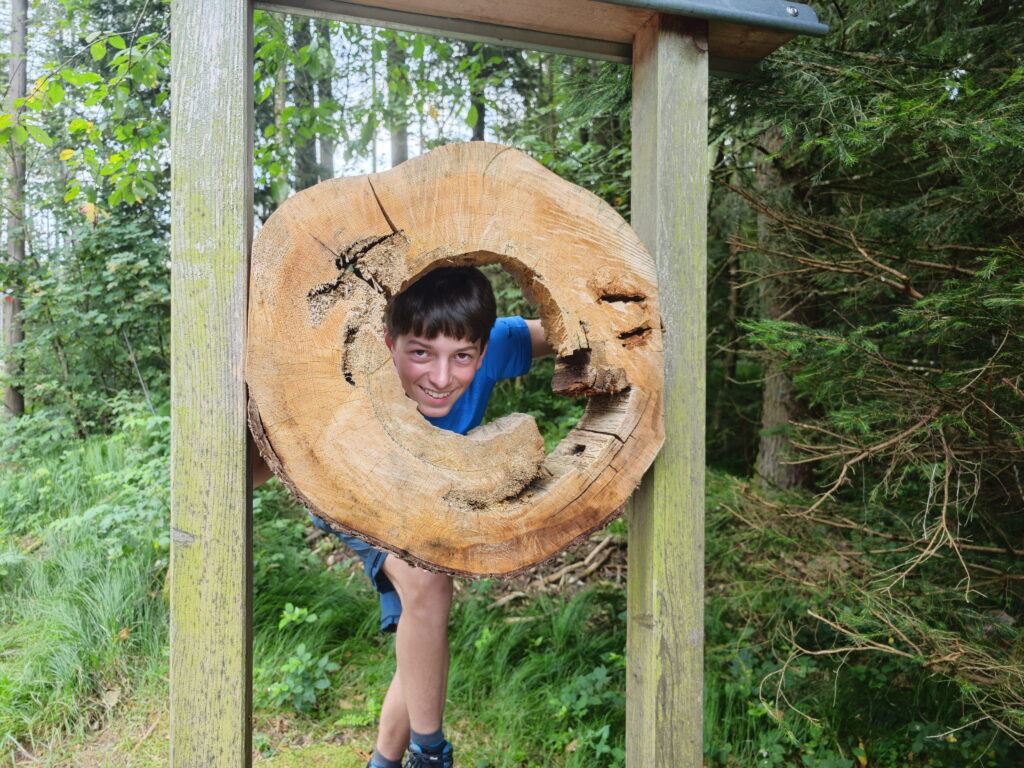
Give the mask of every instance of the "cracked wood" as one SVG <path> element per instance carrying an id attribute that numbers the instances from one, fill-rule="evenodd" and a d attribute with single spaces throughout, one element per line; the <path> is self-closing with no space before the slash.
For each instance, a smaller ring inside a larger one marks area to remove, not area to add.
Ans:
<path id="1" fill-rule="evenodd" d="M 326 181 L 291 197 L 268 221 L 254 243 L 250 288 L 247 376 L 251 396 L 250 421 L 256 440 L 272 469 L 313 512 L 331 524 L 422 567 L 468 576 L 512 575 L 543 561 L 611 520 L 661 446 L 662 346 L 654 264 L 638 238 L 613 209 L 590 193 L 563 180 L 514 149 L 481 142 L 446 146 L 380 174 Z M 548 456 L 532 417 L 514 413 L 462 436 L 432 427 L 404 395 L 383 340 L 383 315 L 387 300 L 436 266 L 502 263 L 529 299 L 540 305 L 545 332 L 558 353 L 554 391 L 590 396 L 586 415 Z"/>

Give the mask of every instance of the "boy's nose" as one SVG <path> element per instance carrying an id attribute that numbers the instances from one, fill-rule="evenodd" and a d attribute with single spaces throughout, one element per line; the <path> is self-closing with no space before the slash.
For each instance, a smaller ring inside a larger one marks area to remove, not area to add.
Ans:
<path id="1" fill-rule="evenodd" d="M 442 360 L 438 360 L 435 365 L 431 368 L 429 379 L 431 385 L 440 391 L 446 388 L 450 383 L 451 378 L 450 367 L 447 361 Z"/>

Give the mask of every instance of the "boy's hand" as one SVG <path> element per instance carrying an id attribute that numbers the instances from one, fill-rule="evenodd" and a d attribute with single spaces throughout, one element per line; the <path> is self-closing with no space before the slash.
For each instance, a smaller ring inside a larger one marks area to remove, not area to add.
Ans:
<path id="1" fill-rule="evenodd" d="M 538 319 L 526 319 L 525 321 L 530 333 L 532 357 L 535 359 L 554 354 L 555 350 L 547 341 L 541 321 Z"/>

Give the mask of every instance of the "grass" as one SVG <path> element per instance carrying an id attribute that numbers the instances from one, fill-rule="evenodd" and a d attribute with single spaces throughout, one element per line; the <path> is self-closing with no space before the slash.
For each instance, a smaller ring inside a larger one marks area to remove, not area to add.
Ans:
<path id="1" fill-rule="evenodd" d="M 167 609 L 163 586 L 166 575 L 166 419 L 128 413 L 116 434 L 14 455 L 16 466 L 0 470 L 0 755 L 56 766 L 153 766 L 166 764 Z M 794 525 L 746 493 L 741 480 L 711 472 L 708 477 L 705 714 L 706 765 L 821 768 L 903 768 L 1022 764 L 1022 752 L 973 710 L 959 683 L 939 666 L 889 654 L 839 653 L 814 656 L 798 650 L 831 650 L 846 641 L 808 616 L 809 609 L 850 622 L 884 609 L 860 584 L 843 551 L 850 548 L 841 531 Z M 446 724 L 463 768 L 573 768 L 623 765 L 625 597 L 621 588 L 597 585 L 571 598 L 543 596 L 494 609 L 491 583 L 462 583 L 451 623 L 452 664 Z M 327 765 L 360 767 L 371 744 L 383 694 L 393 670 L 392 638 L 377 631 L 376 598 L 356 563 L 343 561 L 329 570 L 305 542 L 306 516 L 272 483 L 254 499 L 254 745 L 257 765 L 300 767 Z M 977 608 L 978 640 L 1013 648 L 1020 631 L 987 629 Z M 279 695 L 283 684 L 311 693 L 314 704 L 296 710 L 298 698 Z M 944 594 L 929 610 L 945 611 L 955 602 Z M 962 610 L 957 619 L 967 628 L 974 619 Z"/>
<path id="2" fill-rule="evenodd" d="M 159 592 L 167 559 L 160 519 L 166 510 L 166 419 L 130 415 L 116 436 L 53 444 L 33 452 L 31 445 L 5 446 L 13 465 L 0 473 L 0 681 L 0 751 L 33 750 L 57 733 L 82 734 L 101 722 L 118 703 L 164 672 L 168 612 Z"/>

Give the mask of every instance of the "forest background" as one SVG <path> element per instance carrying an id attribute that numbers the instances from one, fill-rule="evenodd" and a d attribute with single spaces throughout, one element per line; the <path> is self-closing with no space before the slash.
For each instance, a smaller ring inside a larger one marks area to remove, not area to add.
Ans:
<path id="1" fill-rule="evenodd" d="M 832 33 L 788 43 L 747 79 L 714 79 L 711 90 L 708 369 L 705 753 L 708 766 L 1007 766 L 1024 764 L 1024 433 L 1024 3 L 972 0 L 837 1 L 814 5 Z M 11 765 L 162 765 L 166 759 L 169 247 L 168 3 L 164 0 L 64 0 L 29 4 L 25 59 L 8 55 L 0 135 L 7 165 L 2 226 L 3 385 L 6 416 L 0 422 L 0 755 Z M 293 191 L 333 176 L 381 170 L 445 142 L 486 139 L 516 146 L 629 216 L 629 67 L 261 12 L 255 17 L 256 215 L 262 221 Z M 625 608 L 620 564 L 553 588 L 544 575 L 514 593 L 495 581 L 461 585 L 452 627 L 453 662 L 449 717 L 463 766 L 622 766 Z M 389 670 L 388 640 L 375 633 L 372 596 L 345 551 L 312 534 L 301 511 L 274 481 L 254 498 L 255 758 L 269 765 L 362 765 Z M 533 413 L 550 443 L 576 421 L 581 405 L 550 394 L 550 369 L 541 369 L 500 389 L 493 407 Z M 618 521 L 588 551 L 566 554 L 561 567 L 578 566 L 600 546 L 621 553 L 629 534 Z M 505 274 L 494 273 L 503 311 L 531 312 Z M 3 19 L 17 17 L 26 0 L 7 0 Z"/>

